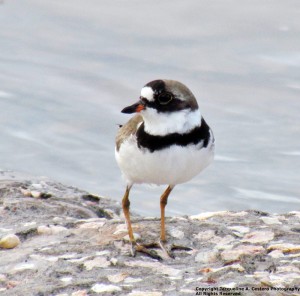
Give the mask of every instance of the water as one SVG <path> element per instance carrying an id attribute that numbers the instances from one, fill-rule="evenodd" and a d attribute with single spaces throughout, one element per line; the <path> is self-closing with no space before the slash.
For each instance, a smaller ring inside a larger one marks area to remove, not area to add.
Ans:
<path id="1" fill-rule="evenodd" d="M 216 1 L 124 1 L 68 0 L 60 1 L 17 0 L 0 2 L 0 168 L 46 176 L 120 201 L 125 187 L 114 159 L 114 139 L 118 123 L 124 123 L 129 117 L 119 112 L 122 108 L 136 101 L 142 86 L 153 79 L 166 78 L 179 80 L 188 85 L 197 97 L 203 115 L 215 132 L 217 153 L 215 163 L 193 181 L 176 187 L 169 200 L 166 214 L 196 214 L 202 211 L 257 209 L 277 213 L 300 209 L 299 173 L 300 169 L 300 19 L 300 3 L 296 1 Z M 164 187 L 135 186 L 131 193 L 132 209 L 141 214 L 159 215 L 159 197 Z"/>

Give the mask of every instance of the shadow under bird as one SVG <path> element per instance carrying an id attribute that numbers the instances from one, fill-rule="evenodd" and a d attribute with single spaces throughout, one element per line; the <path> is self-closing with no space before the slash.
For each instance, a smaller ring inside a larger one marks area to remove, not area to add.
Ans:
<path id="1" fill-rule="evenodd" d="M 133 257 L 138 251 L 157 259 L 162 259 L 152 248 L 159 247 L 170 257 L 174 258 L 173 249 L 190 249 L 184 247 L 167 245 L 165 226 L 165 209 L 168 198 L 175 185 L 187 182 L 197 175 L 211 163 L 214 157 L 214 151 L 215 143 L 212 131 L 204 119 L 199 109 L 198 104 L 192 92 L 183 84 L 177 81 L 164 79 L 151 81 L 142 88 L 140 97 L 138 102 L 123 109 L 121 113 L 137 113 L 124 125 L 118 131 L 116 138 L 115 156 L 127 185 L 122 201 L 122 205 L 131 245 L 131 253 Z M 161 222 L 160 239 L 156 242 L 149 245 L 137 243 L 134 237 L 130 217 L 129 208 L 130 204 L 129 197 L 130 190 L 134 184 L 142 183 L 161 185 L 167 185 L 166 189 L 160 198 Z"/>

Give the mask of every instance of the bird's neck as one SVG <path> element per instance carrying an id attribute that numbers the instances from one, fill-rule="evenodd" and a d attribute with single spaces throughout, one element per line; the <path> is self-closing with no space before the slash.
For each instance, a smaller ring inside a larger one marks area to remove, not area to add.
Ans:
<path id="1" fill-rule="evenodd" d="M 154 109 L 149 108 L 142 114 L 144 121 L 145 131 L 152 135 L 158 135 L 163 136 L 172 133 L 176 133 L 183 134 L 188 132 L 197 126 L 201 126 L 201 114 L 199 109 L 193 110 L 188 110 L 186 109 L 175 112 L 165 113 L 159 113 Z"/>

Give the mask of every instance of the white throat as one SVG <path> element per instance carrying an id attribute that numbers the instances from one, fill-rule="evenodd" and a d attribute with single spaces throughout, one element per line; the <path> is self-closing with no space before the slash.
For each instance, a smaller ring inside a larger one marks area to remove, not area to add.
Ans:
<path id="1" fill-rule="evenodd" d="M 159 135 L 161 136 L 172 133 L 185 133 L 191 130 L 197 126 L 200 126 L 201 122 L 201 114 L 199 109 L 193 110 L 193 111 L 186 109 L 178 111 L 167 113 L 158 113 L 155 109 L 151 108 L 147 108 L 146 110 L 141 112 L 145 123 L 145 131 L 153 135 Z"/>

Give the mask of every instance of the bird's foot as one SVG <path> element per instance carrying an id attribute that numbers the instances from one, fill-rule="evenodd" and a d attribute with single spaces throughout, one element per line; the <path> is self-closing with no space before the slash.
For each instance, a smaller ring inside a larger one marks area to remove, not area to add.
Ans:
<path id="1" fill-rule="evenodd" d="M 159 260 L 163 260 L 163 256 L 162 258 L 153 248 L 158 248 L 162 250 L 165 255 L 164 257 L 168 257 L 174 259 L 175 259 L 175 257 L 173 253 L 174 250 L 191 251 L 193 249 L 188 247 L 173 244 L 169 245 L 164 242 L 160 240 L 157 242 L 145 244 L 139 244 L 135 242 L 131 242 L 131 256 L 135 256 L 136 252 L 140 252 L 145 254 L 154 259 Z"/>
<path id="2" fill-rule="evenodd" d="M 131 242 L 131 244 L 130 251 L 132 256 L 135 257 L 137 252 L 139 252 L 143 253 L 152 258 L 158 260 L 162 260 L 162 257 L 158 255 L 156 251 L 151 249 L 151 248 L 146 246 L 142 244 L 140 244 L 136 242 Z"/>

